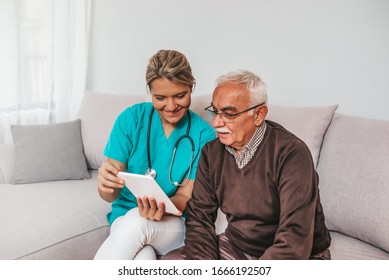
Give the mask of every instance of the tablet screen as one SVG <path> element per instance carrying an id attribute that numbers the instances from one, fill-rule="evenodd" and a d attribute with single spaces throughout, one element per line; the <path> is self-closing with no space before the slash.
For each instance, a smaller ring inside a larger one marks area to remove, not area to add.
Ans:
<path id="1" fill-rule="evenodd" d="M 176 207 L 158 184 L 152 177 L 144 175 L 123 172 L 119 172 L 117 176 L 125 181 L 125 186 L 132 192 L 134 196 L 142 198 L 146 196 L 150 198 L 154 198 L 158 204 L 162 200 L 165 204 L 165 211 L 172 214 L 179 215 L 180 211 Z"/>

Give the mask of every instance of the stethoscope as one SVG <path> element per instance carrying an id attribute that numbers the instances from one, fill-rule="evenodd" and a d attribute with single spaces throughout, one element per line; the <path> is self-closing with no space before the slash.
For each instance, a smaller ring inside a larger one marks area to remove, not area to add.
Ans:
<path id="1" fill-rule="evenodd" d="M 172 158 L 170 165 L 169 172 L 169 181 L 177 187 L 182 186 L 184 186 L 189 179 L 192 167 L 195 148 L 194 142 L 193 140 L 189 135 L 191 124 L 191 117 L 189 111 L 187 112 L 188 118 L 188 124 L 187 129 L 185 135 L 183 135 L 175 142 Z M 172 168 L 175 157 L 176 152 L 179 145 L 181 141 L 186 138 L 191 142 L 192 151 L 190 163 L 189 170 L 186 177 L 185 178 L 181 184 L 177 182 L 173 182 L 171 175 L 172 171 Z M 152 119 L 154 111 L 154 108 L 152 108 L 149 118 L 147 136 L 147 152 L 148 164 L 148 168 L 145 173 L 145 175 L 150 176 L 153 178 L 156 178 L 157 172 L 152 168 L 151 164 L 150 153 L 150 135 Z"/>

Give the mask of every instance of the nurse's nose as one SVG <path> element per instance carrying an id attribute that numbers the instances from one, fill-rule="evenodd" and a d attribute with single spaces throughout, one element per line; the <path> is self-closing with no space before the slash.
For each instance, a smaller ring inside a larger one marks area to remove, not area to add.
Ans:
<path id="1" fill-rule="evenodd" d="M 177 107 L 177 105 L 173 98 L 168 98 L 170 99 L 167 99 L 166 109 L 169 111 L 174 111 Z"/>

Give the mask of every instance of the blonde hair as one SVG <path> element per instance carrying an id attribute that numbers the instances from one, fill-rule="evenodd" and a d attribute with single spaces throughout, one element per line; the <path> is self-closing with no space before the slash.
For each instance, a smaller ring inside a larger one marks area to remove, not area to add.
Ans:
<path id="1" fill-rule="evenodd" d="M 165 78 L 173 82 L 178 83 L 189 86 L 190 90 L 192 91 L 196 83 L 195 79 L 192 74 L 192 70 L 190 65 L 185 55 L 177 51 L 173 50 L 161 50 L 151 57 L 147 66 L 146 75 L 146 81 L 148 89 L 150 90 L 152 81 L 159 78 Z"/>

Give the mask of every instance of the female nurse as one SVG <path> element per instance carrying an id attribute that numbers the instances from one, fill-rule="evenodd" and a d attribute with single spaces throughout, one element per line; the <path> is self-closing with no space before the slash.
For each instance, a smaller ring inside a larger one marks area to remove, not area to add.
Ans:
<path id="1" fill-rule="evenodd" d="M 116 120 L 107 143 L 104 153 L 108 158 L 99 169 L 98 180 L 98 192 L 105 201 L 112 203 L 112 210 L 107 217 L 111 225 L 110 234 L 96 254 L 95 259 L 156 259 L 156 255 L 163 255 L 172 250 L 184 245 L 185 229 L 184 220 L 182 214 L 191 195 L 200 152 L 205 143 L 215 138 L 215 133 L 212 127 L 189 109 L 191 102 L 191 94 L 195 85 L 195 80 L 192 74 L 190 64 L 182 53 L 172 50 L 160 50 L 150 58 L 146 72 L 146 81 L 152 102 L 147 102 L 134 105 L 123 111 Z M 157 205 L 154 199 L 145 197 L 137 198 L 124 186 L 124 182 L 116 176 L 120 170 L 131 173 L 144 174 L 151 168 L 155 174 L 155 179 L 181 213 L 178 217 L 165 213 L 165 206 L 162 201 Z"/>

